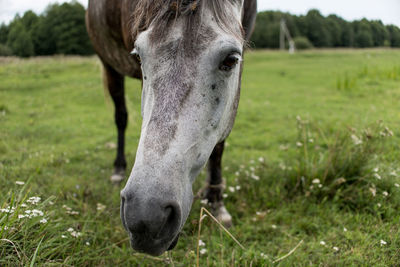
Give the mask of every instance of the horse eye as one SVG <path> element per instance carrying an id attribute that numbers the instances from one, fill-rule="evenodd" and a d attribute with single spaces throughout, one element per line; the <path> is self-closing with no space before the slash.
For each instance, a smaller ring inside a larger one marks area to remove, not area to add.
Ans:
<path id="1" fill-rule="evenodd" d="M 140 65 L 141 63 L 141 59 L 139 54 L 137 50 L 135 49 L 131 52 L 131 56 L 132 55 L 136 58 L 139 63 Z"/>
<path id="2" fill-rule="evenodd" d="M 224 59 L 219 68 L 220 70 L 225 71 L 229 71 L 233 69 L 238 63 L 239 62 L 239 58 L 235 55 L 231 54 L 232 55 L 229 55 Z"/>
<path id="3" fill-rule="evenodd" d="M 142 62 L 141 63 L 141 59 L 138 53 L 134 54 L 134 55 L 138 61 L 140 65 Z"/>

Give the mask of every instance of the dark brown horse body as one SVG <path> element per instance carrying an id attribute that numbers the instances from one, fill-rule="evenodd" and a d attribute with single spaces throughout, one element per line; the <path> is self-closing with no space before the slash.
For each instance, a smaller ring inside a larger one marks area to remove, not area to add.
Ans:
<path id="1" fill-rule="evenodd" d="M 150 0 L 90 0 L 87 15 L 87 28 L 94 47 L 104 66 L 106 85 L 115 105 L 115 119 L 118 131 L 118 149 L 114 167 L 113 181 L 122 181 L 126 168 L 126 164 L 124 152 L 124 137 L 127 124 L 127 112 L 124 95 L 124 77 L 129 76 L 134 78 L 152 80 L 144 75 L 139 57 L 132 56 L 130 51 L 134 50 L 138 33 L 131 29 L 134 23 L 141 24 L 132 15 L 141 13 L 138 7 L 143 1 L 152 4 Z M 151 254 L 158 255 L 167 249 L 173 248 L 178 238 L 179 232 L 187 217 L 187 208 L 181 208 L 181 200 L 172 195 L 178 195 L 182 198 L 187 197 L 179 187 L 162 191 L 158 198 L 164 198 L 169 204 L 159 204 L 162 200 L 158 199 L 152 187 L 163 187 L 163 180 L 155 179 L 155 183 L 146 187 L 139 183 L 136 187 L 131 181 L 131 186 L 137 189 L 124 189 L 122 196 L 121 216 L 125 227 L 130 233 L 132 245 L 137 250 Z M 167 138 L 171 144 L 158 154 L 151 152 L 147 153 L 146 164 L 151 166 L 152 172 L 143 169 L 143 164 L 137 155 L 135 165 L 137 170 L 132 172 L 131 176 L 137 176 L 136 180 L 145 182 L 150 172 L 152 176 L 162 175 L 164 179 L 169 174 L 171 181 L 180 182 L 174 179 L 186 163 L 178 168 L 176 162 L 169 160 L 170 168 L 167 163 L 160 164 L 150 162 L 153 154 L 161 163 L 163 154 L 169 155 L 168 149 L 176 152 L 177 142 L 175 135 L 181 129 L 175 124 L 173 128 L 165 122 L 158 122 L 153 135 L 159 139 L 170 134 Z M 225 224 L 230 225 L 230 216 L 225 209 L 222 202 L 222 192 L 221 161 L 224 145 L 224 140 L 233 126 L 229 125 L 221 140 L 215 139 L 210 151 L 195 152 L 198 158 L 205 155 L 209 158 L 208 171 L 208 188 L 204 197 L 208 199 L 213 209 L 229 215 L 228 220 L 221 219 Z M 242 38 L 248 42 L 253 29 L 256 13 L 256 0 L 179 0 L 175 1 L 167 0 L 155 0 L 154 3 L 167 3 L 172 9 L 187 5 L 189 12 L 194 13 L 198 5 L 205 1 L 216 1 L 223 7 L 225 2 L 229 2 L 230 6 L 241 5 L 241 26 L 244 31 Z M 189 84 L 186 80 L 180 83 L 172 79 L 162 78 L 167 88 L 171 84 L 178 88 L 171 88 L 172 96 L 176 98 L 177 90 Z M 236 112 L 237 104 L 240 88 L 241 63 L 240 68 L 237 72 L 239 84 L 234 102 L 225 110 L 232 110 L 231 125 Z M 206 31 L 201 32 L 203 46 L 186 46 L 206 50 L 207 45 L 207 34 L 216 35 L 213 31 Z M 237 63 L 237 59 L 230 54 L 224 62 L 230 67 Z M 147 124 L 142 127 L 142 131 L 150 129 L 156 120 L 152 114 Z M 190 169 L 190 174 L 196 176 L 203 163 L 200 159 L 200 163 Z M 224 99 L 223 95 L 213 98 L 213 105 L 221 105 Z M 174 72 L 184 74 L 176 64 L 177 60 L 168 59 L 175 68 Z M 166 60 L 162 53 L 170 53 L 164 49 L 158 49 L 160 61 Z M 218 79 L 222 85 L 221 77 L 229 77 L 225 67 Z M 210 87 L 215 93 L 218 83 L 213 83 Z M 185 162 L 186 158 L 180 158 L 180 151 L 176 161 Z M 165 41 L 165 45 L 160 47 L 168 47 L 174 43 Z M 157 150 L 157 145 L 152 144 L 149 150 Z M 195 144 L 186 149 L 194 149 L 199 145 Z M 185 97 L 193 97 L 190 91 Z M 197 58 L 193 55 L 189 55 L 192 60 Z M 213 112 L 219 112 L 220 109 L 215 108 Z M 175 118 L 163 117 L 169 120 Z M 139 199 L 139 194 L 145 194 Z M 191 200 L 186 204 L 191 206 Z M 183 79 L 180 75 L 177 80 Z M 165 126 L 169 129 L 160 129 Z M 204 99 L 208 98 L 202 93 Z M 162 38 L 157 42 L 163 42 Z M 170 187 L 166 183 L 164 187 Z M 153 194 L 152 198 L 148 197 Z"/>

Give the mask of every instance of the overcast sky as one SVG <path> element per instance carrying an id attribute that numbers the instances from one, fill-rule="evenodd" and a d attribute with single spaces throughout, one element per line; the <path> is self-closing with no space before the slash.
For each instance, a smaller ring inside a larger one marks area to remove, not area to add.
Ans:
<path id="1" fill-rule="evenodd" d="M 264 10 L 277 10 L 286 11 L 297 15 L 306 13 L 309 9 L 316 8 L 320 10 L 323 15 L 336 14 L 347 20 L 353 20 L 365 17 L 369 19 L 380 19 L 386 24 L 394 24 L 400 26 L 400 0 L 258 0 L 258 7 L 259 11 Z M 66 2 L 67 1 L 59 0 L 0 0 L 0 23 L 3 22 L 7 23 L 18 13 L 22 14 L 26 11 L 30 9 L 37 13 L 41 13 L 49 3 L 59 2 L 57 3 Z M 87 7 L 87 0 L 77 0 Z"/>

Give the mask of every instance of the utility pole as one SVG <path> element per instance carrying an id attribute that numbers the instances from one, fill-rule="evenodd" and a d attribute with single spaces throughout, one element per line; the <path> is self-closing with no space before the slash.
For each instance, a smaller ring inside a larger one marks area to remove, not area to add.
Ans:
<path id="1" fill-rule="evenodd" d="M 280 50 L 285 50 L 285 39 L 287 39 L 289 43 L 289 53 L 292 54 L 295 52 L 295 44 L 291 36 L 286 24 L 285 20 L 282 17 L 280 24 Z"/>

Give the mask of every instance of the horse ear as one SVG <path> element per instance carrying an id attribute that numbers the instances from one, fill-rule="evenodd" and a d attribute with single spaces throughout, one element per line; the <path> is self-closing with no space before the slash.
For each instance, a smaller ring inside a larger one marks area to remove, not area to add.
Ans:
<path id="1" fill-rule="evenodd" d="M 244 3 L 245 0 L 235 0 L 233 1 L 237 3 L 236 4 L 240 9 L 241 11 L 243 9 Z"/>
<path id="2" fill-rule="evenodd" d="M 238 8 L 239 14 L 240 12 L 241 16 L 243 16 L 244 10 L 244 4 L 245 0 L 232 0 L 234 5 Z"/>

